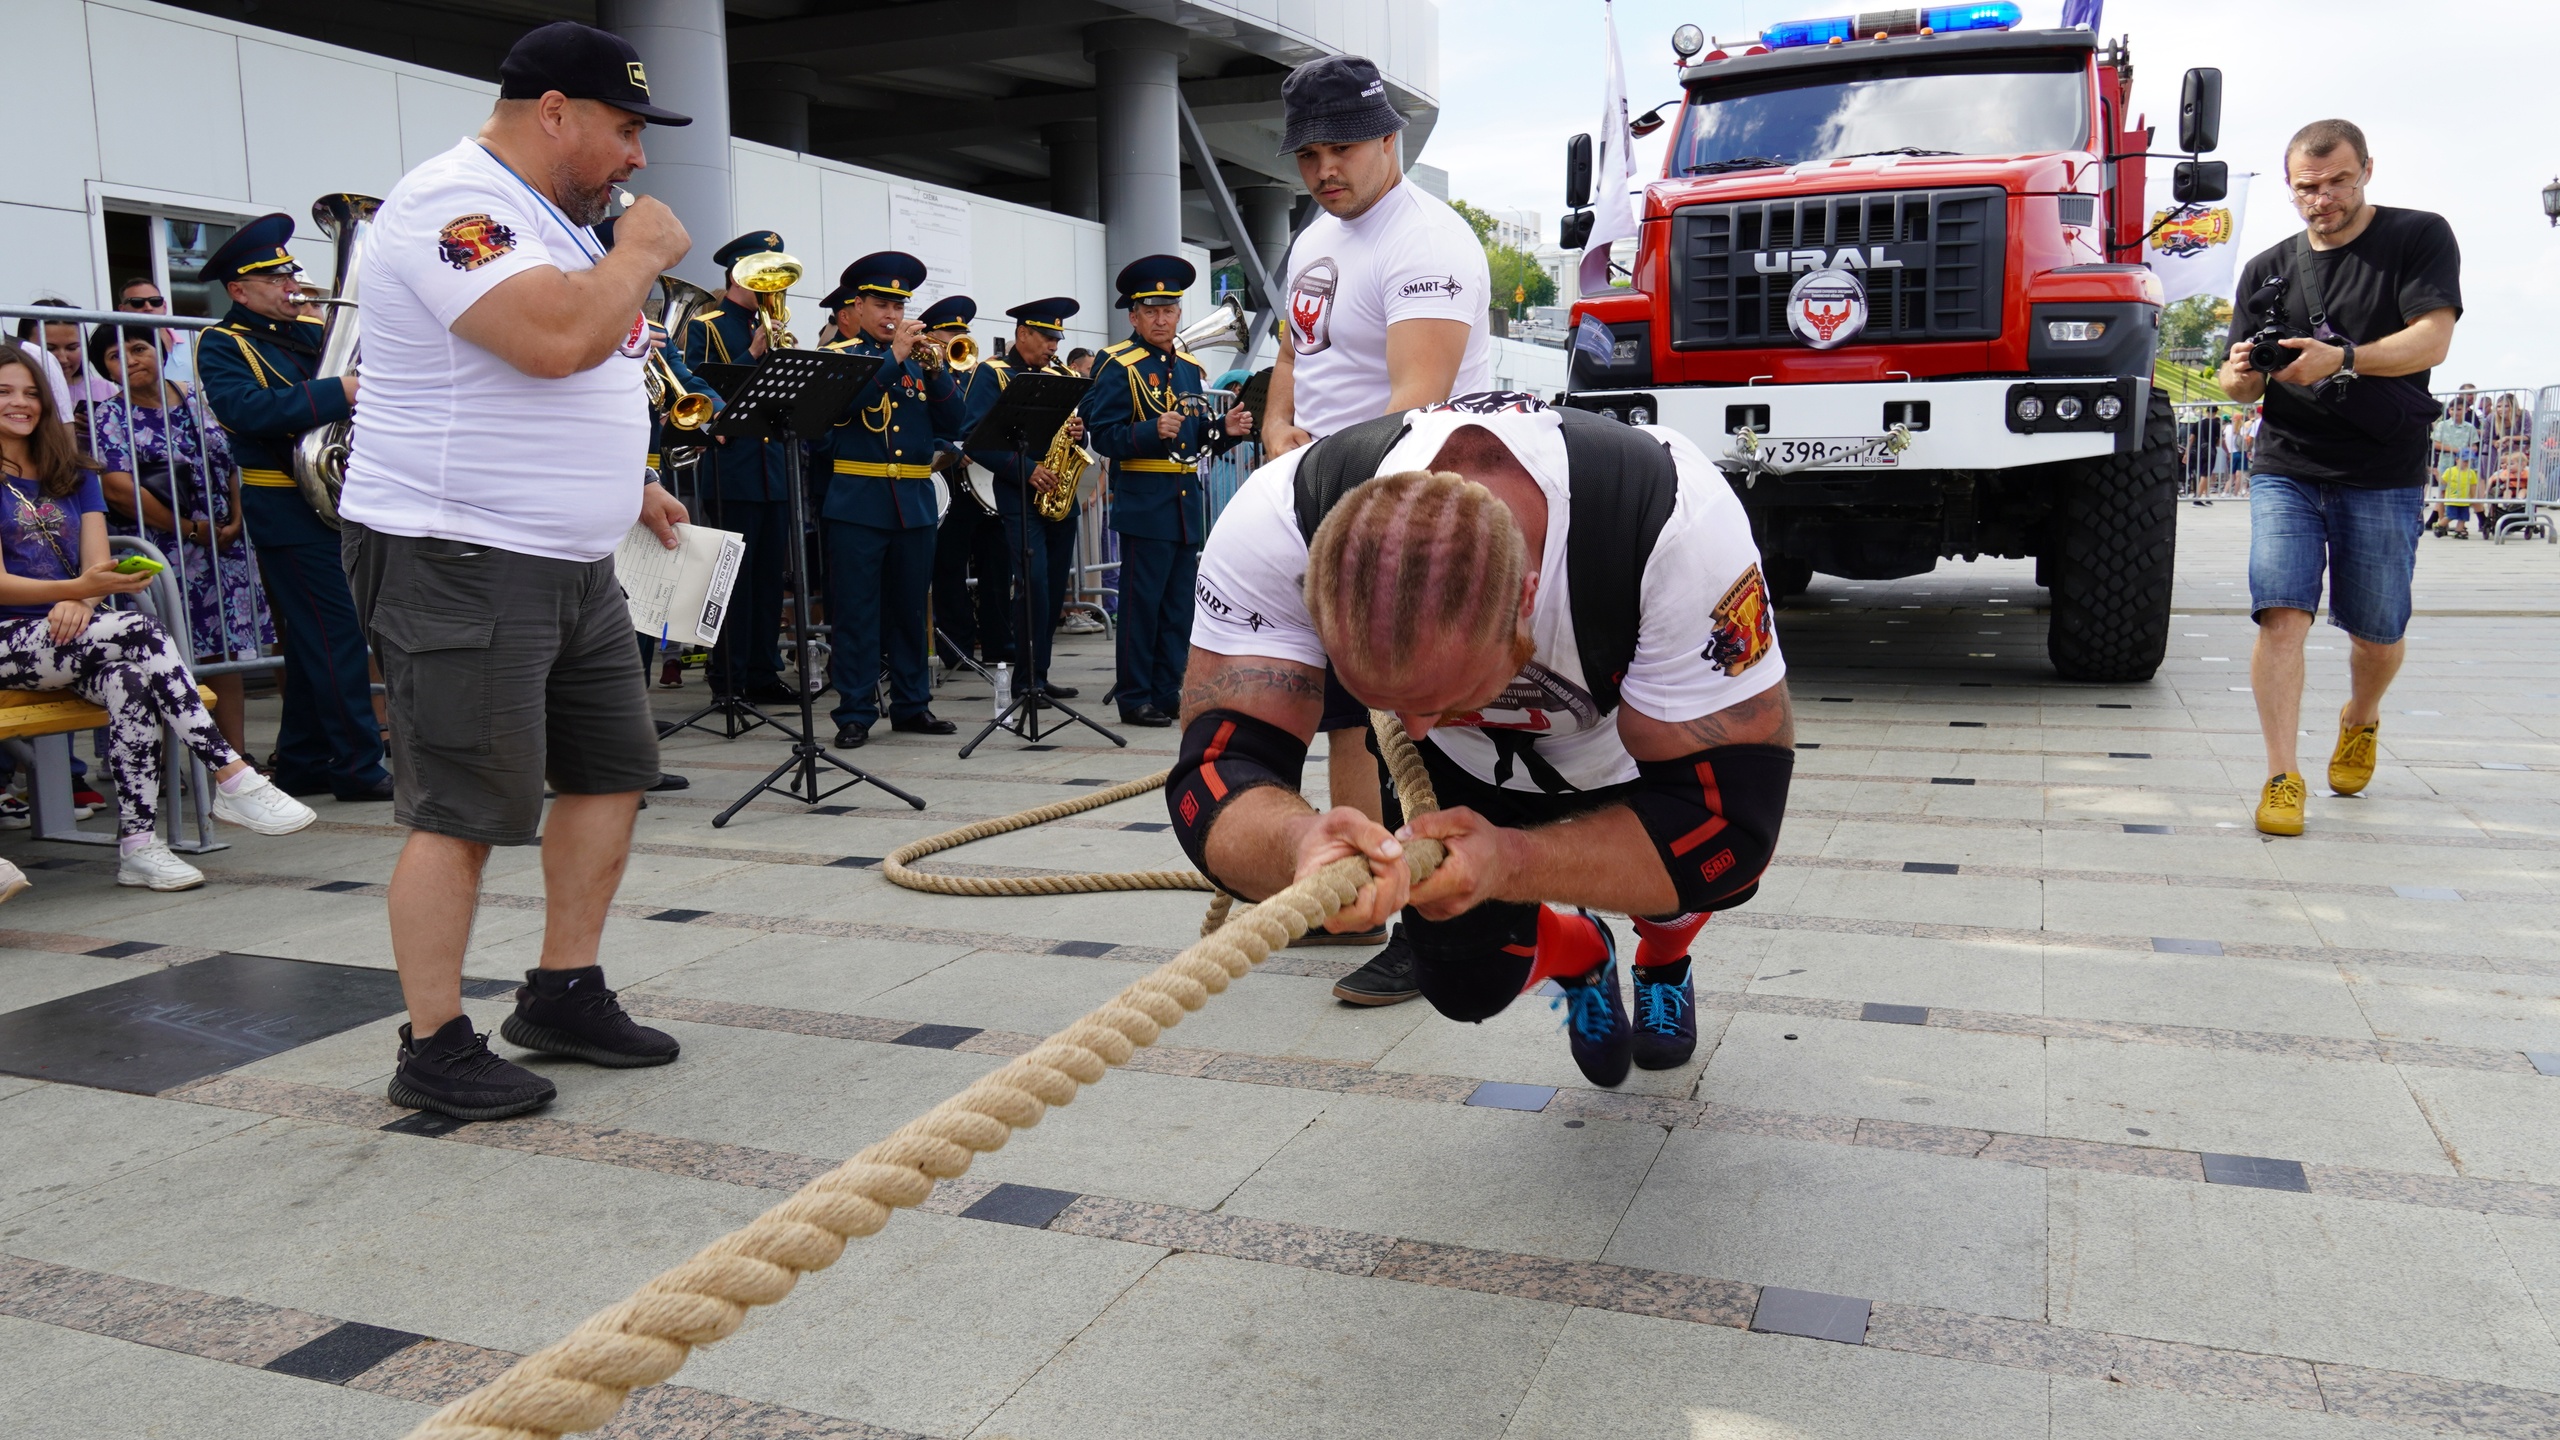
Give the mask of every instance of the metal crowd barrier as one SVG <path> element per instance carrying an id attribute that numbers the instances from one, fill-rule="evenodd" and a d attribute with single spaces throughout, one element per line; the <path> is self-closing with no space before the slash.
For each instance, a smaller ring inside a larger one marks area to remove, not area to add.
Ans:
<path id="1" fill-rule="evenodd" d="M 87 356 L 92 335 L 101 327 L 150 332 L 210 330 L 221 322 L 197 317 L 25 306 L 0 306 L 0 317 L 38 321 L 34 335 L 19 343 L 43 347 L 47 326 L 68 324 L 77 327 L 83 371 L 69 380 L 76 412 L 68 418 L 88 454 L 99 456 L 101 427 L 122 441 L 136 489 L 131 533 L 151 541 L 155 554 L 164 554 L 181 601 L 169 629 L 197 677 L 279 669 L 285 664 L 281 654 L 266 654 L 251 619 L 234 616 L 219 597 L 244 563 L 251 588 L 261 584 L 254 562 L 224 558 L 217 525 L 211 543 L 190 546 L 184 535 L 190 502 L 200 502 L 208 524 L 216 512 L 215 487 L 228 491 L 238 474 L 236 464 L 219 472 L 211 463 L 211 434 L 218 426 L 196 384 L 170 380 L 164 367 L 162 381 L 178 391 L 187 422 L 195 428 L 203 459 L 192 494 L 183 494 L 173 434 L 167 457 L 154 470 L 139 458 L 129 389 L 90 372 Z M 218 653 L 198 652 L 190 598 L 209 582 L 220 628 Z M 143 495 L 161 500 L 170 511 L 174 532 L 154 532 L 144 518 Z M 165 480 L 165 491 L 151 491 L 149 480 Z M 123 523 L 110 506 L 111 531 Z M 165 367 L 169 346 L 159 345 Z"/>

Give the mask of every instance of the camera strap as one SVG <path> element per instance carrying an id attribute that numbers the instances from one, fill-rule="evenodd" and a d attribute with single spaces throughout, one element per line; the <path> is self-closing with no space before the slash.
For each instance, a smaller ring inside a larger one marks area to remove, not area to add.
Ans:
<path id="1" fill-rule="evenodd" d="M 2409 427 L 2431 425 L 2443 412 L 2440 404 L 2405 378 L 2376 376 L 2343 383 L 2334 377 L 2310 388 L 2313 398 L 2377 443 L 2390 443 L 2405 437 Z M 2325 344 L 2341 344 L 2351 339 L 2328 323 L 2325 299 L 2306 235 L 2296 234 L 2285 248 L 2286 271 L 2300 287 L 2309 310 L 2310 334 Z"/>

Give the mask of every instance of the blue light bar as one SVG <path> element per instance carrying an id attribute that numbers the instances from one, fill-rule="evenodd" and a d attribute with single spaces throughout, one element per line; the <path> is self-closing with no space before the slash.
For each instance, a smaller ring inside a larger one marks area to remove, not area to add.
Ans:
<path id="1" fill-rule="evenodd" d="M 1928 7 L 1917 11 L 1876 12 L 1778 24 L 1762 32 L 1761 43 L 1773 50 L 1861 39 L 1877 34 L 1900 35 L 2010 29 L 2022 23 L 2022 11 L 2012 0 L 1985 0 L 1981 3 Z"/>

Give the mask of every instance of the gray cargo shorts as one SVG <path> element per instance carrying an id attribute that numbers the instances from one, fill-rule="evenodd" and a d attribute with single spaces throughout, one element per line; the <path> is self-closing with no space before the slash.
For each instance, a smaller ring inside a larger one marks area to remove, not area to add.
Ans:
<path id="1" fill-rule="evenodd" d="M 660 776 L 657 736 L 624 595 L 610 560 L 566 561 L 466 542 L 391 535 L 348 521 L 342 527 L 342 561 L 388 691 L 396 823 L 489 846 L 536 842 L 546 784 L 564 796 L 646 791 Z"/>

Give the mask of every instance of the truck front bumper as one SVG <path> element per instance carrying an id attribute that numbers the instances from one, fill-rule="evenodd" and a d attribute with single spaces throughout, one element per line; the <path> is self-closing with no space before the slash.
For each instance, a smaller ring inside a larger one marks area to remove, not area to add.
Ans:
<path id="1" fill-rule="evenodd" d="M 1738 386 L 1671 386 L 1568 394 L 1565 403 L 1633 423 L 1655 423 L 1685 434 L 1721 464 L 1776 473 L 1872 474 L 1891 471 L 1998 470 L 2139 450 L 2152 382 L 2146 377 L 2000 377 L 1970 380 Z M 1835 462 L 1826 458 L 1862 447 L 1868 463 Z M 1897 433 L 1905 441 L 1898 448 L 1868 443 Z M 1748 428 L 1753 443 L 1746 448 L 1739 433 Z"/>

